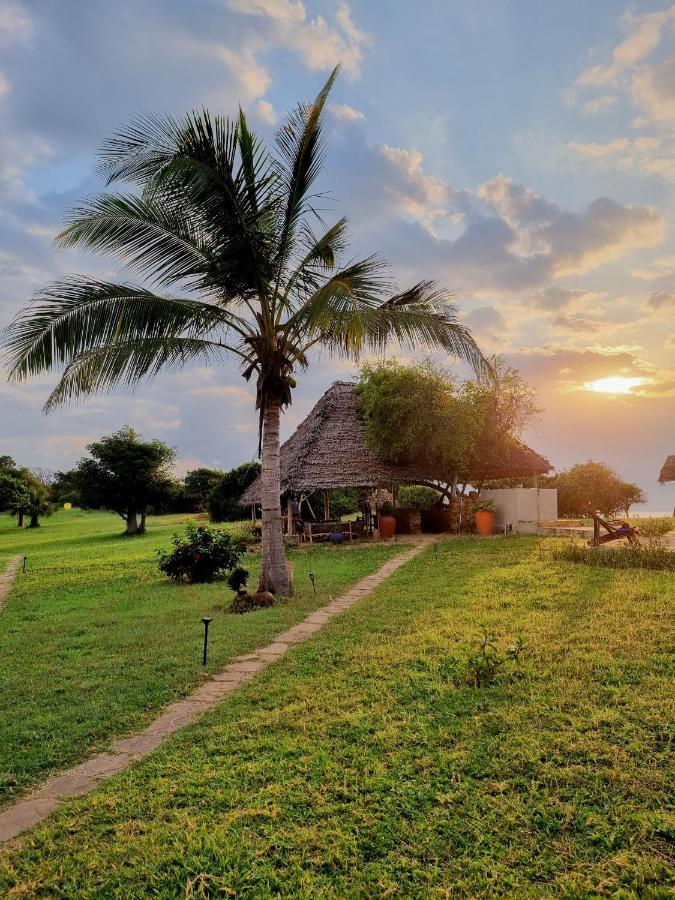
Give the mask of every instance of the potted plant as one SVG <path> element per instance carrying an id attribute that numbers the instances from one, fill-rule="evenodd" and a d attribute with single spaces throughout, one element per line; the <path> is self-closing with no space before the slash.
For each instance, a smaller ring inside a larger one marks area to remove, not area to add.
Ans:
<path id="1" fill-rule="evenodd" d="M 482 500 L 478 499 L 472 505 L 472 509 L 474 516 L 476 526 L 476 530 L 479 535 L 491 535 L 493 526 L 494 516 L 496 509 L 495 503 L 491 500 Z"/>
<path id="2" fill-rule="evenodd" d="M 378 526 L 380 537 L 384 539 L 390 539 L 395 536 L 396 528 L 396 520 L 392 504 L 388 502 L 384 502 L 380 508 L 378 516 Z"/>

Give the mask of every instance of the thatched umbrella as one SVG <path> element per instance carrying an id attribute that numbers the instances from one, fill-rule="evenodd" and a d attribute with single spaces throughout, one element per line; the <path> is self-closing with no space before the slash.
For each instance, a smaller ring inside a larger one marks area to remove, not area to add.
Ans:
<path id="1" fill-rule="evenodd" d="M 659 475 L 659 483 L 662 484 L 675 481 L 675 455 L 668 455 Z"/>
<path id="2" fill-rule="evenodd" d="M 332 385 L 293 434 L 281 447 L 281 493 L 305 493 L 351 488 L 368 489 L 404 484 L 429 484 L 435 481 L 446 481 L 448 475 L 423 464 L 404 466 L 393 465 L 380 460 L 369 447 L 365 431 L 358 412 L 358 387 L 352 383 L 339 381 Z M 514 441 L 500 458 L 472 475 L 477 480 L 523 477 L 541 475 L 552 469 L 550 462 L 521 442 Z M 261 501 L 261 481 L 257 478 L 240 498 L 241 505 L 253 505 Z"/>

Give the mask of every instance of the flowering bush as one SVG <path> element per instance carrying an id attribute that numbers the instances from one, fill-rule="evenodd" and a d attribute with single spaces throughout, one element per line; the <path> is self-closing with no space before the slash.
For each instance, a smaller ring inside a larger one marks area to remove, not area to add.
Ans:
<path id="1" fill-rule="evenodd" d="M 174 535 L 172 542 L 175 548 L 171 551 L 157 551 L 159 559 L 159 569 L 176 581 L 184 580 L 195 583 L 211 582 L 221 571 L 231 569 L 236 566 L 243 552 L 242 546 L 233 540 L 232 536 L 221 530 L 189 522 L 186 526 L 185 537 Z"/>

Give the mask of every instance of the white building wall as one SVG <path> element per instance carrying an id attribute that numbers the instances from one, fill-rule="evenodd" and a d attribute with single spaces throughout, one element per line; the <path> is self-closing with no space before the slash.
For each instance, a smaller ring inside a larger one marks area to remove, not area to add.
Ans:
<path id="1" fill-rule="evenodd" d="M 495 525 L 503 527 L 510 524 L 514 532 L 523 533 L 537 533 L 540 522 L 551 521 L 557 519 L 557 489 L 543 488 L 511 488 L 507 489 L 485 489 L 481 491 L 481 499 L 491 499 L 496 505 Z"/>

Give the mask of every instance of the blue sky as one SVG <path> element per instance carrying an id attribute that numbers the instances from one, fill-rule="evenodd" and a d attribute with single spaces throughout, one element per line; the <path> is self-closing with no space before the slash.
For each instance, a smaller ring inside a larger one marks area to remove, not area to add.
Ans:
<path id="1" fill-rule="evenodd" d="M 528 440 L 560 467 L 592 457 L 607 462 L 648 491 L 650 509 L 670 509 L 675 491 L 655 484 L 665 454 L 675 451 L 675 258 L 672 203 L 675 178 L 675 8 L 662 3 L 576 2 L 452 2 L 437 0 L 334 3 L 293 0 L 117 0 L 0 0 L 0 322 L 4 326 L 31 293 L 64 272 L 116 275 L 112 262 L 50 248 L 67 209 L 99 186 L 95 173 L 95 149 L 117 127 L 147 109 L 180 113 L 199 105 L 232 114 L 241 102 L 258 130 L 270 138 L 286 110 L 317 91 L 330 68 L 340 61 L 344 71 L 331 101 L 325 186 L 332 193 L 334 215 L 349 214 L 356 251 L 382 250 L 402 284 L 430 275 L 449 288 L 484 350 L 503 353 L 537 388 L 546 413 Z M 255 423 L 250 390 L 233 365 L 220 371 L 192 370 L 161 378 L 131 395 L 120 392 L 44 417 L 40 410 L 53 378 L 24 386 L 0 385 L 0 449 L 24 463 L 54 470 L 72 464 L 92 438 L 127 423 L 178 447 L 184 468 L 199 464 L 233 465 L 255 454 Z M 322 358 L 301 381 L 284 426 L 288 433 L 333 379 L 351 375 L 350 368 Z M 616 376 L 635 380 L 629 394 L 588 391 L 587 383 Z"/>

